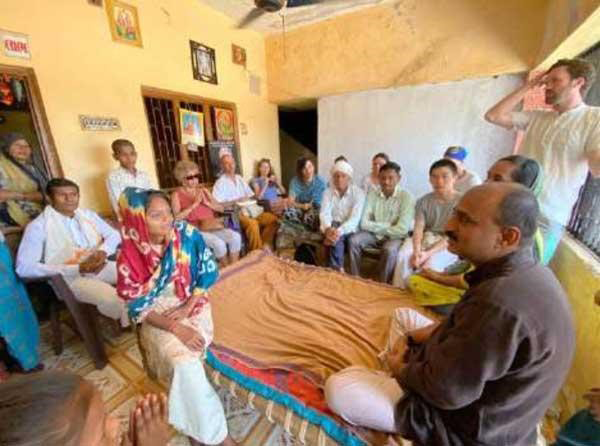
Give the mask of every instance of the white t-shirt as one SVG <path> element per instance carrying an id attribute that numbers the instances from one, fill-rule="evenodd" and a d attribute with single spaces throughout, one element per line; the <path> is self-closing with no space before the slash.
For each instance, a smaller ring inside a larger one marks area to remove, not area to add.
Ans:
<path id="1" fill-rule="evenodd" d="M 473 187 L 478 185 L 482 183 L 481 178 L 474 172 L 465 169 L 464 175 L 460 178 L 456 180 L 454 188 L 462 195 L 463 194 Z"/>
<path id="2" fill-rule="evenodd" d="M 234 179 L 227 175 L 223 174 L 218 178 L 213 187 L 212 193 L 215 199 L 219 202 L 223 202 L 236 201 L 244 198 L 253 196 L 254 192 L 250 189 L 249 185 L 245 182 L 241 176 L 236 174 Z"/>
<path id="3" fill-rule="evenodd" d="M 149 176 L 145 171 L 138 170 L 133 174 L 120 166 L 109 173 L 106 183 L 110 201 L 115 214 L 118 214 L 118 202 L 120 195 L 126 187 L 135 187 L 143 189 L 153 189 L 155 187 Z"/>
<path id="4" fill-rule="evenodd" d="M 582 104 L 561 114 L 555 111 L 512 112 L 512 122 L 518 129 L 527 130 L 519 152 L 538 161 L 543 168 L 544 178 L 543 188 L 539 200 L 542 213 L 548 218 L 561 224 L 566 225 L 578 196 L 578 192 L 585 181 L 589 170 L 586 156 L 600 150 L 600 107 L 593 107 Z"/>

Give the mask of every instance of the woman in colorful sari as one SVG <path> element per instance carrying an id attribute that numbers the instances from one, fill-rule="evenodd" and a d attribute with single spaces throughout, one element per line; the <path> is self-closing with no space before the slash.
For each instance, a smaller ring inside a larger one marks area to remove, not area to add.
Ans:
<path id="1" fill-rule="evenodd" d="M 15 366 L 18 371 L 29 371 L 38 368 L 40 364 L 40 359 L 38 350 L 39 344 L 39 328 L 37 319 L 27 294 L 23 285 L 16 276 L 12 258 L 1 231 L 0 232 L 0 343 L 5 343 L 10 362 L 16 362 Z"/>
<path id="2" fill-rule="evenodd" d="M 119 203 L 122 220 L 121 232 L 123 240 L 117 263 L 118 271 L 117 293 L 127 302 L 130 317 L 137 322 L 142 322 L 141 339 L 149 366 L 156 374 L 160 381 L 170 384 L 169 399 L 169 423 L 190 438 L 192 443 L 235 445 L 228 433 L 224 410 L 216 393 L 206 378 L 202 362 L 205 352 L 213 337 L 213 328 L 208 289 L 219 277 L 216 260 L 197 229 L 184 221 L 174 221 L 171 207 L 167 196 L 161 192 L 127 187 L 121 196 Z"/>
<path id="3" fill-rule="evenodd" d="M 296 174 L 290 182 L 288 203 L 278 230 L 276 241 L 278 249 L 294 247 L 294 242 L 303 239 L 313 239 L 318 241 L 322 239 L 319 229 L 319 213 L 324 192 L 327 187 L 326 181 L 316 173 L 314 163 L 308 158 L 303 157 L 297 160 L 296 169 Z"/>
<path id="4" fill-rule="evenodd" d="M 43 209 L 44 197 L 42 192 L 45 188 L 47 180 L 46 176 L 33 162 L 31 147 L 23 135 L 16 133 L 4 134 L 0 141 L 0 226 L 24 226 L 31 220 L 41 213 Z"/>
<path id="5" fill-rule="evenodd" d="M 465 262 L 460 261 L 447 268 L 446 272 L 441 272 L 425 269 L 418 274 L 411 276 L 408 281 L 416 301 L 419 305 L 428 306 L 442 313 L 448 313 L 452 306 L 458 302 L 468 287 L 463 274 L 470 269 L 471 265 Z M 540 194 L 543 181 L 543 170 L 537 161 L 520 155 L 512 155 L 499 159 L 488 171 L 486 182 L 514 182 L 519 183 L 528 188 L 534 193 L 536 197 Z M 535 237 L 534 249 L 539 260 L 544 250 L 541 234 L 538 228 Z"/>

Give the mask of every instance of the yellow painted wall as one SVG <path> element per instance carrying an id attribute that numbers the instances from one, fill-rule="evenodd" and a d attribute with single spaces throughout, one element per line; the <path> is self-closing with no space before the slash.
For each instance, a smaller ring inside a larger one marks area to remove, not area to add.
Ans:
<path id="1" fill-rule="evenodd" d="M 585 248 L 568 236 L 564 237 L 550 266 L 563 286 L 571 303 L 576 329 L 576 348 L 572 368 L 558 399 L 559 415 L 562 423 L 576 411 L 588 405 L 582 399 L 583 394 L 592 387 L 600 387 L 600 350 L 598 342 L 600 338 L 600 305 L 594 304 L 594 296 L 600 289 L 600 264 Z"/>
<path id="2" fill-rule="evenodd" d="M 138 8 L 144 49 L 112 42 L 105 9 L 89 5 L 86 0 L 0 0 L 0 28 L 30 35 L 31 61 L 4 57 L 0 52 L 0 64 L 31 66 L 35 69 L 51 129 L 65 174 L 82 185 L 82 205 L 108 212 L 109 205 L 104 183 L 107 171 L 115 166 L 110 156 L 110 143 L 117 138 L 130 138 L 139 150 L 139 167 L 154 175 L 155 171 L 150 137 L 141 94 L 142 85 L 237 103 L 238 120 L 247 124 L 248 135 L 240 135 L 242 167 L 246 176 L 251 175 L 253 162 L 260 157 L 269 157 L 279 170 L 279 144 L 277 108 L 267 100 L 264 37 L 256 32 L 234 30 L 230 19 L 195 0 L 126 0 Z M 189 39 L 203 43 L 215 49 L 219 84 L 217 86 L 192 79 Z M 79 114 L 119 117 L 122 132 L 82 132 L 78 120 Z M 263 79 L 261 97 L 249 93 L 248 74 L 244 68 L 231 63 L 231 42 L 246 47 L 249 70 Z"/>
<path id="3" fill-rule="evenodd" d="M 568 57 L 573 57 L 589 48 L 600 40 L 600 0 L 550 0 L 547 8 L 545 24 L 539 54 L 536 58 L 536 64 L 541 68 L 547 68 L 559 58 Z"/>
<path id="4" fill-rule="evenodd" d="M 284 37 L 277 32 L 266 38 L 269 90 L 270 98 L 277 103 L 288 102 L 346 92 L 403 85 L 449 81 L 523 71 L 529 69 L 539 53 L 547 7 L 547 0 L 507 0 L 501 1 L 475 0 L 410 0 L 368 8 L 290 31 Z"/>

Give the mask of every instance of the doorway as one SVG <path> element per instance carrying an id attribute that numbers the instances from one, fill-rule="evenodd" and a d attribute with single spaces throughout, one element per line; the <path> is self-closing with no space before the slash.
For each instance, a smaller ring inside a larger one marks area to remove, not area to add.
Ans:
<path id="1" fill-rule="evenodd" d="M 295 176 L 296 162 L 298 158 L 306 157 L 311 159 L 318 171 L 317 159 L 318 157 L 318 126 L 317 109 L 313 108 L 300 110 L 279 107 L 279 128 L 280 142 L 281 176 L 283 185 L 287 188 L 291 179 Z"/>
<path id="2" fill-rule="evenodd" d="M 24 135 L 32 147 L 34 160 L 39 168 L 43 170 L 49 177 L 62 176 L 62 170 L 48 124 L 36 78 L 33 69 L 0 64 L 0 136 L 7 133 L 16 132 Z"/>

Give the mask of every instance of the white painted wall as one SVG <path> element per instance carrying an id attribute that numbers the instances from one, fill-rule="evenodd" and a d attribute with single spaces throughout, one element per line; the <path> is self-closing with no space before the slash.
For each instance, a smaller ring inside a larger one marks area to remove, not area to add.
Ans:
<path id="1" fill-rule="evenodd" d="M 327 178 L 335 156 L 344 155 L 355 168 L 355 179 L 359 180 L 370 171 L 371 159 L 375 153 L 383 151 L 401 165 L 403 175 L 402 184 L 418 197 L 430 191 L 427 171 L 431 163 L 441 157 L 446 147 L 452 145 L 462 145 L 469 148 L 470 154 L 466 161 L 466 166 L 485 178 L 488 167 L 497 159 L 511 153 L 514 145 L 515 133 L 489 124 L 482 119 L 485 111 L 500 99 L 520 85 L 522 77 L 518 75 L 505 75 L 492 78 L 486 78 L 449 83 L 360 92 L 322 98 L 318 102 L 318 146 L 319 172 Z"/>

